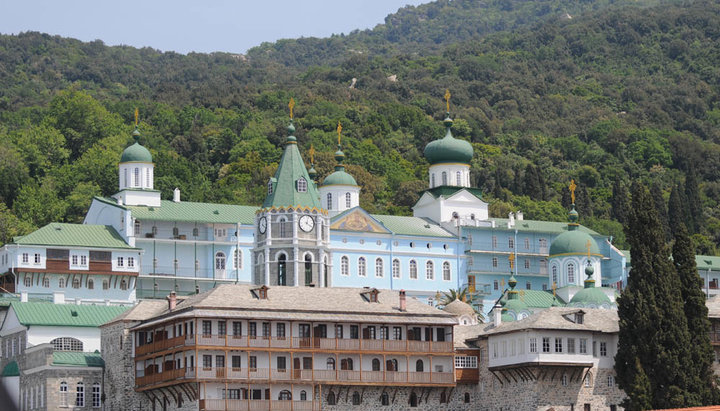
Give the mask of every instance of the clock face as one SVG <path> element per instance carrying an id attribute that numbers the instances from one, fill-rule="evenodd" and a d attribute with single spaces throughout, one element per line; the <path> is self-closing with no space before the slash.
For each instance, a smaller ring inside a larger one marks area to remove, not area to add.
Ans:
<path id="1" fill-rule="evenodd" d="M 262 217 L 259 221 L 258 228 L 260 233 L 263 234 L 266 232 L 267 226 L 267 221 L 266 217 Z"/>
<path id="2" fill-rule="evenodd" d="M 299 220 L 299 226 L 303 231 L 308 232 L 312 230 L 314 226 L 314 220 L 311 216 L 307 215 L 303 215 Z"/>

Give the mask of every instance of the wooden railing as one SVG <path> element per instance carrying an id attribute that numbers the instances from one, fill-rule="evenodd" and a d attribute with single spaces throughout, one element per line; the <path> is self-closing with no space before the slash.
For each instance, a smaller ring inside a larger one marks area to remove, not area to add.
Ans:
<path id="1" fill-rule="evenodd" d="M 136 378 L 136 385 L 140 386 L 147 385 L 156 384 L 161 382 L 174 380 L 186 378 L 186 369 L 176 369 L 174 370 L 170 370 L 159 373 L 137 377 Z"/>
<path id="2" fill-rule="evenodd" d="M 310 411 L 320 410 L 320 402 L 312 401 L 271 400 L 216 399 L 201 399 L 199 402 L 199 409 L 202 411 L 251 411 Z"/>
<path id="3" fill-rule="evenodd" d="M 148 344 L 141 345 L 136 347 L 135 352 L 136 355 L 141 355 L 146 354 L 151 352 L 155 352 L 176 347 L 185 345 L 186 343 L 185 336 L 178 336 L 180 337 L 169 338 L 171 339 L 158 340 Z"/>

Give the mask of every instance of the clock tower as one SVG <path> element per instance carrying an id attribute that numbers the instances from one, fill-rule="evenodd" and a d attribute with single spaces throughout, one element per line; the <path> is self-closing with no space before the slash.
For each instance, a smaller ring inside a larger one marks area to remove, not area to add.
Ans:
<path id="1" fill-rule="evenodd" d="M 292 113 L 294 103 L 291 99 L 290 106 L 291 119 L 283 153 L 276 174 L 267 182 L 267 196 L 261 208 L 256 215 L 256 229 L 253 256 L 253 281 L 257 284 L 263 284 L 269 286 L 305 286 L 326 287 L 331 285 L 329 241 L 329 218 L 327 210 L 322 208 L 315 183 L 310 177 L 298 149 L 297 140 L 293 134 L 295 130 Z"/>

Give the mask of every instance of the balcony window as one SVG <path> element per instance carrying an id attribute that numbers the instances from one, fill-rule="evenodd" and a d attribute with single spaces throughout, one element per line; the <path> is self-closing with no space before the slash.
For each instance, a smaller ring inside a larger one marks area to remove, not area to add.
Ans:
<path id="1" fill-rule="evenodd" d="M 580 339 L 579 340 L 579 353 L 582 354 L 587 354 L 587 339 L 582 338 Z"/>
<path id="2" fill-rule="evenodd" d="M 548 337 L 543 337 L 542 340 L 542 345 L 543 343 L 542 349 L 543 353 L 549 353 L 550 351 L 550 338 Z"/>
<path id="3" fill-rule="evenodd" d="M 218 321 L 218 335 L 222 336 L 226 335 L 226 321 Z"/>
<path id="4" fill-rule="evenodd" d="M 286 335 L 285 328 L 285 324 L 283 323 L 280 323 L 276 324 L 276 333 L 277 337 L 282 338 L 284 338 Z"/>
<path id="5" fill-rule="evenodd" d="M 203 368 L 206 370 L 208 370 L 212 368 L 212 355 L 203 355 Z"/>
<path id="6" fill-rule="evenodd" d="M 373 358 L 372 361 L 372 371 L 381 371 L 380 366 L 380 360 L 376 358 Z"/>
<path id="7" fill-rule="evenodd" d="M 350 339 L 358 339 L 359 337 L 359 326 L 357 325 L 350 325 Z"/>
<path id="8" fill-rule="evenodd" d="M 330 357 L 331 358 L 327 358 L 326 363 L 326 369 L 329 370 L 335 370 L 336 368 L 336 364 L 335 359 Z"/>
<path id="9" fill-rule="evenodd" d="M 262 325 L 262 336 L 266 339 L 270 338 L 271 334 L 271 324 L 268 322 L 263 322 Z"/>
<path id="10" fill-rule="evenodd" d="M 424 372 L 424 364 L 422 360 L 420 359 L 419 358 L 416 362 L 416 372 Z"/>
<path id="11" fill-rule="evenodd" d="M 396 340 L 402 340 L 402 328 L 397 326 L 395 327 L 393 327 L 393 339 Z"/>
<path id="12" fill-rule="evenodd" d="M 249 356 L 249 360 L 248 367 L 253 370 L 256 370 L 257 368 L 257 357 L 255 356 Z"/>
<path id="13" fill-rule="evenodd" d="M 276 360 L 277 369 L 280 370 L 286 370 L 286 357 L 282 356 L 278 356 Z"/>
<path id="14" fill-rule="evenodd" d="M 455 356 L 455 368 L 478 368 L 477 356 Z"/>
<path id="15" fill-rule="evenodd" d="M 238 337 L 242 335 L 242 323 L 237 321 L 235 321 L 232 323 L 233 327 L 233 336 Z"/>
<path id="16" fill-rule="evenodd" d="M 343 339 L 343 326 L 340 324 L 336 324 L 335 327 L 335 338 Z"/>
<path id="17" fill-rule="evenodd" d="M 353 359 L 351 358 L 344 358 L 346 359 L 341 359 L 341 370 L 353 370 Z"/>
<path id="18" fill-rule="evenodd" d="M 231 362 L 233 370 L 234 369 L 237 370 L 241 369 L 242 357 L 237 355 L 233 355 L 231 358 L 232 364 Z"/>
<path id="19" fill-rule="evenodd" d="M 210 337 L 212 334 L 212 322 L 208 320 L 203 320 L 202 323 L 202 335 L 205 337 Z"/>

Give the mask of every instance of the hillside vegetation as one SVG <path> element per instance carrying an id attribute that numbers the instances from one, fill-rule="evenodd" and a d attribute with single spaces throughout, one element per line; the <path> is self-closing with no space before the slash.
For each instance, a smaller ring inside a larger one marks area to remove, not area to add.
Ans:
<path id="1" fill-rule="evenodd" d="M 520 208 L 527 218 L 565 221 L 569 197 L 565 188 L 572 177 L 580 184 L 577 204 L 583 223 L 613 237 L 619 247 L 627 246 L 622 232 L 629 181 L 638 179 L 649 186 L 667 226 L 667 201 L 672 189 L 677 186 L 699 253 L 715 254 L 720 243 L 720 89 L 720 5 L 707 1 L 675 3 L 645 2 L 457 1 L 403 8 L 376 29 L 323 39 L 286 40 L 257 47 L 244 56 L 221 53 L 184 55 L 127 47 L 108 47 L 99 41 L 88 43 L 36 33 L 0 37 L 0 242 L 50 221 L 80 221 L 93 195 L 109 195 L 117 190 L 117 163 L 121 150 L 131 142 L 133 108 L 140 107 L 142 143 L 151 149 L 156 165 L 156 185 L 167 199 L 177 185 L 186 200 L 259 205 L 281 154 L 290 96 L 295 98 L 296 133 L 303 154 L 314 144 L 320 181 L 333 169 L 337 122 L 342 122 L 348 169 L 363 187 L 361 205 L 372 212 L 409 214 L 419 191 L 427 187 L 427 163 L 421 154 L 426 143 L 443 135 L 444 91 L 449 88 L 455 136 L 472 141 L 476 153 L 472 166 L 472 182 L 483 189 L 496 217 Z"/>

